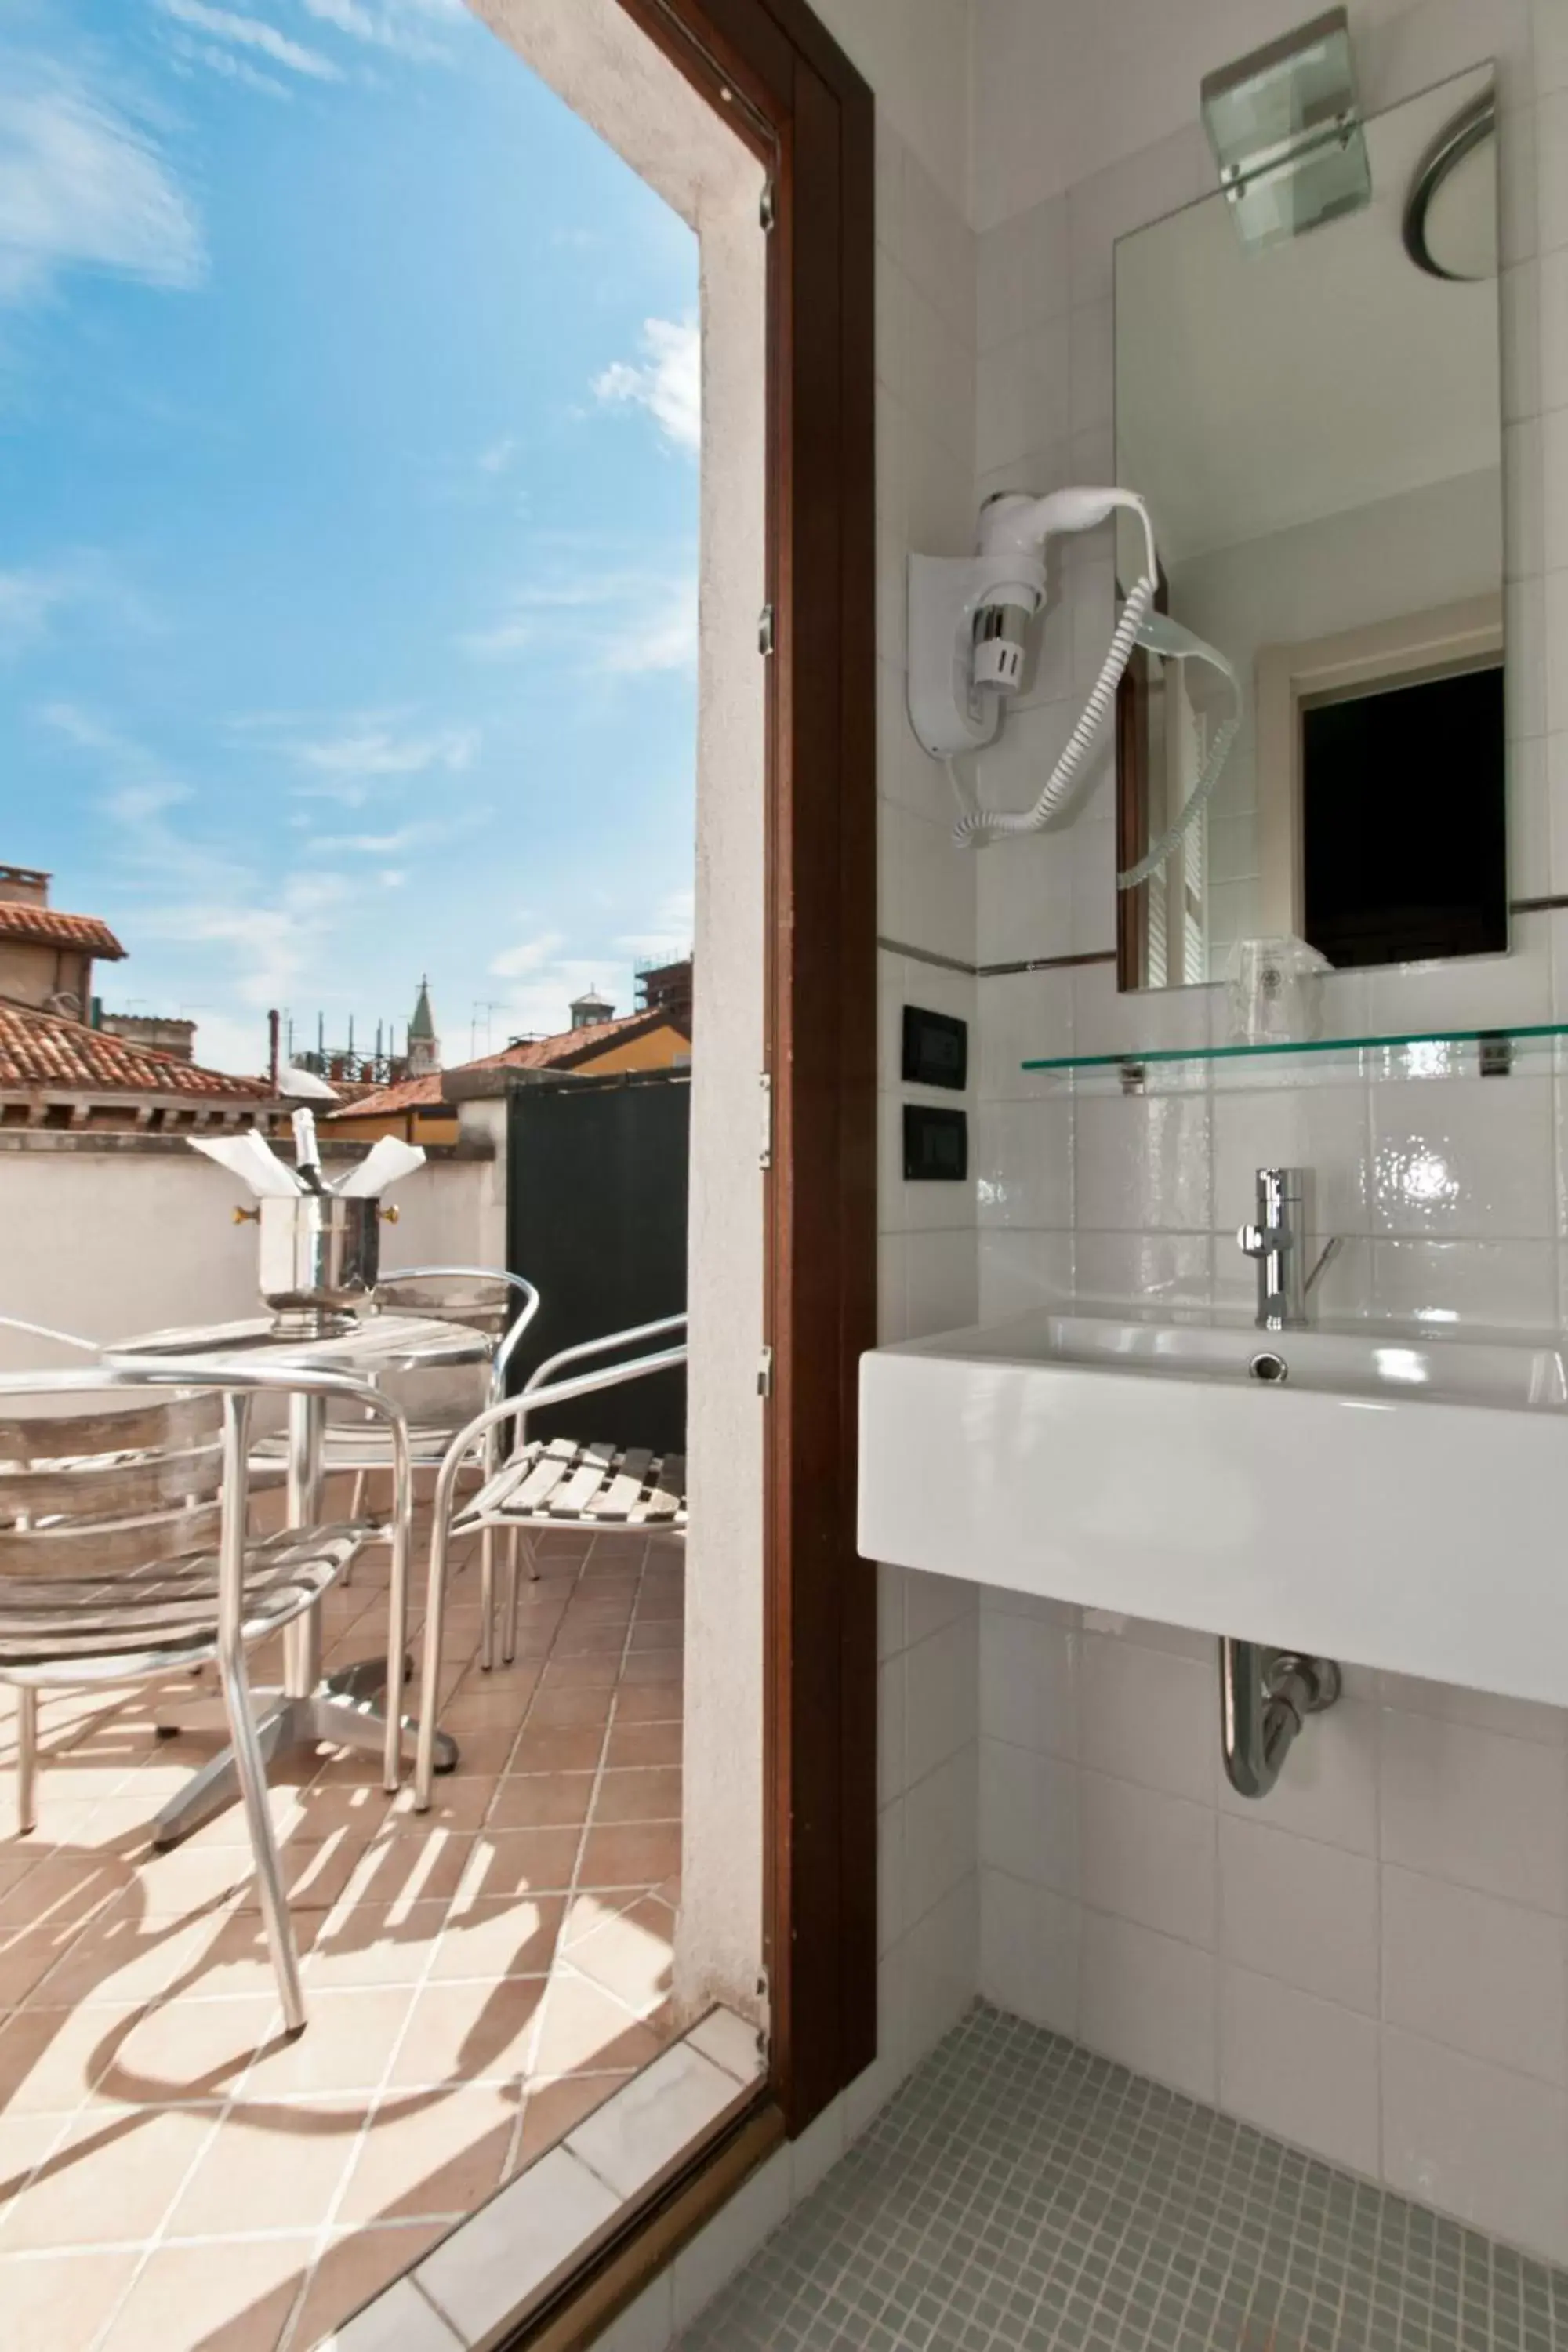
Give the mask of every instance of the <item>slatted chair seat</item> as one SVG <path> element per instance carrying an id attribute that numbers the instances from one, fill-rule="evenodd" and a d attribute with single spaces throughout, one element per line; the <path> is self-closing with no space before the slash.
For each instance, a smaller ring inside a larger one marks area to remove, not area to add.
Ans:
<path id="1" fill-rule="evenodd" d="M 684 1538 L 687 1526 L 686 1457 L 610 1443 L 529 1439 L 528 1414 L 581 1402 L 583 1398 L 686 1366 L 684 1311 L 559 1350 L 537 1366 L 516 1395 L 499 1398 L 455 1437 L 437 1478 L 432 1508 L 415 1804 L 422 1811 L 432 1803 L 448 1549 L 452 1538 L 479 1534 L 483 1544 L 481 1666 L 492 1663 L 493 1598 L 487 1550 L 498 1530 L 507 1535 L 507 1582 L 502 1656 L 509 1663 L 516 1656 L 521 1553 L 527 1552 L 531 1578 L 538 1575 L 532 1538 L 536 1532 L 564 1528 L 616 1529 Z M 485 1470 L 479 1490 L 464 1504 L 457 1502 L 457 1480 L 472 1459 L 477 1438 L 485 1440 Z M 503 1452 L 497 1442 L 504 1425 L 510 1440 Z M 627 1353 L 651 1343 L 648 1353 Z"/>
<path id="2" fill-rule="evenodd" d="M 25 1677 L 29 1667 L 57 1667 L 48 1679 L 59 1681 L 68 1660 L 82 1682 L 127 1679 L 176 1667 L 185 1653 L 194 1658 L 210 1656 L 219 1601 L 220 1562 L 215 1551 L 140 1566 L 115 1576 L 44 1572 L 19 1576 L 0 1574 L 0 1676 Z M 347 1525 L 313 1529 L 304 1536 L 289 1530 L 246 1547 L 241 1636 L 247 1645 L 272 1635 L 315 1603 L 341 1573 L 363 1538 L 363 1529 Z M 92 1525 L 75 1519 L 68 1524 L 72 1542 L 89 1544 Z M 51 1531 L 47 1524 L 31 1531 L 34 1547 L 47 1551 Z"/>
<path id="3" fill-rule="evenodd" d="M 686 1466 L 684 1455 L 659 1455 L 647 1449 L 621 1449 L 607 1442 L 583 1444 L 558 1439 L 530 1442 L 513 1455 L 453 1517 L 452 1535 L 472 1532 L 485 1525 L 543 1529 L 587 1526 L 668 1533 L 684 1532 L 687 1524 Z"/>

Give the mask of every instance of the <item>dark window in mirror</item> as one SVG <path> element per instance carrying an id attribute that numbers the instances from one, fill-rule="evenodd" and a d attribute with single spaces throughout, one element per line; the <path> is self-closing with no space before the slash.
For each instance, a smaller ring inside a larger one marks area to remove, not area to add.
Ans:
<path id="1" fill-rule="evenodd" d="M 1305 937 L 1340 968 L 1504 951 L 1508 945 L 1505 739 L 1502 669 L 1500 666 L 1413 682 L 1303 709 L 1301 772 Z"/>

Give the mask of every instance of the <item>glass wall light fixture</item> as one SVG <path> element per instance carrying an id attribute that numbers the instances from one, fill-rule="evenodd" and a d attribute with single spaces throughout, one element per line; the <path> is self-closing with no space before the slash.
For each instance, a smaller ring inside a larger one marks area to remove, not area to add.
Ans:
<path id="1" fill-rule="evenodd" d="M 1260 249 L 1370 204 L 1372 184 L 1368 150 L 1355 91 L 1347 13 L 1339 6 L 1204 78 L 1200 94 L 1203 117 L 1226 197 L 1244 247 Z"/>

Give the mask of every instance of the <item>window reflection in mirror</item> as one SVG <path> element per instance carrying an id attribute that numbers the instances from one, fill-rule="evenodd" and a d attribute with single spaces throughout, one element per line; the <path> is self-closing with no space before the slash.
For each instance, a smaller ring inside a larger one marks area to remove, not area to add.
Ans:
<path id="1" fill-rule="evenodd" d="M 1199 812 L 1160 871 L 1118 897 L 1119 978 L 1123 990 L 1224 980 L 1240 940 L 1296 936 L 1338 968 L 1501 951 L 1508 946 L 1500 401 L 1494 137 L 1490 68 L 1478 68 L 1368 121 L 1373 197 L 1369 207 L 1258 251 L 1245 249 L 1220 194 L 1119 241 L 1116 263 L 1116 472 L 1148 499 L 1159 531 L 1164 628 L 1134 656 L 1118 710 L 1118 863 L 1126 872 L 1201 791 L 1220 729 L 1240 719 Z"/>

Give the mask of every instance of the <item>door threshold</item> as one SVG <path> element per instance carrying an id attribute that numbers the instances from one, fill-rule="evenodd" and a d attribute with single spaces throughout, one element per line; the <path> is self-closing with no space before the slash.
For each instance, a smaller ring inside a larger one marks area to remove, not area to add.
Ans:
<path id="1" fill-rule="evenodd" d="M 690 2168 L 693 2157 L 733 2127 L 755 2106 L 767 2074 L 757 2030 L 729 2008 L 717 2007 L 424 2255 L 416 2265 L 322 2339 L 318 2352 L 489 2352 L 523 2341 L 554 2299 Z M 647 2259 L 640 2246 L 627 2248 L 626 2290 L 600 2296 L 593 2325 L 600 2326 L 687 2233 L 680 2230 Z M 565 2344 L 574 2337 L 551 2327 L 550 2337 Z"/>

